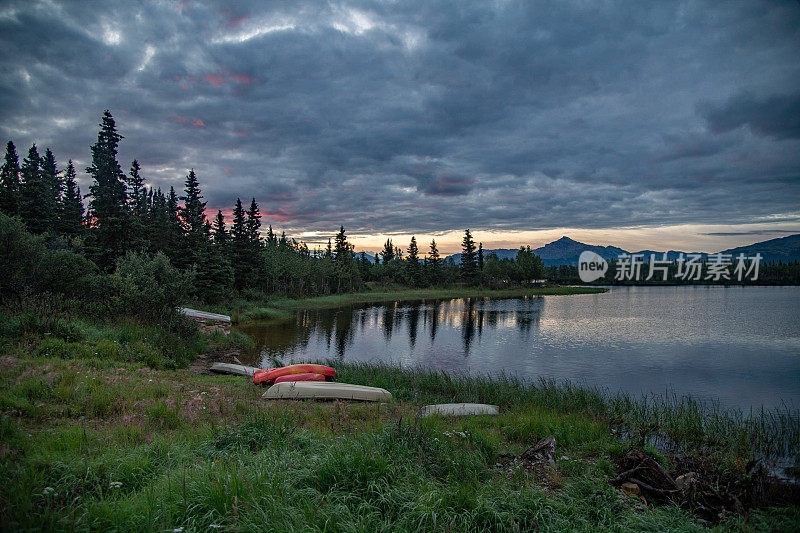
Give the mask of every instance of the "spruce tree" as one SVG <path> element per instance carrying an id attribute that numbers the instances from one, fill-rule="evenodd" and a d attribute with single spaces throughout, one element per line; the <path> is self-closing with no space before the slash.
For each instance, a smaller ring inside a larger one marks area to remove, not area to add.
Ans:
<path id="1" fill-rule="evenodd" d="M 334 260 L 338 263 L 343 265 L 350 263 L 352 256 L 352 250 L 351 246 L 347 241 L 344 228 L 342 225 L 339 231 L 335 237 L 334 256 Z"/>
<path id="2" fill-rule="evenodd" d="M 124 254 L 128 247 L 129 212 L 126 200 L 125 176 L 117 160 L 119 142 L 123 137 L 117 133 L 114 119 L 107 109 L 101 121 L 97 141 L 92 147 L 92 165 L 85 170 L 92 176 L 93 180 L 90 191 L 89 213 L 92 219 L 92 227 L 90 243 L 92 254 L 100 267 L 111 271 L 116 260 Z"/>
<path id="3" fill-rule="evenodd" d="M 179 197 L 171 185 L 169 193 L 166 197 L 166 216 L 167 220 L 166 229 L 167 246 L 165 253 L 173 264 L 178 265 L 185 265 L 183 230 L 180 217 Z"/>
<path id="4" fill-rule="evenodd" d="M 387 264 L 392 261 L 395 257 L 395 248 L 392 243 L 391 239 L 387 239 L 386 243 L 384 244 L 384 248 L 381 254 L 382 258 L 384 264 Z"/>
<path id="5" fill-rule="evenodd" d="M 180 216 L 183 226 L 184 231 L 187 235 L 198 234 L 202 234 L 207 228 L 205 209 L 207 202 L 202 201 L 203 197 L 199 185 L 197 178 L 192 168 L 187 176 L 184 189 L 185 195 L 179 198 L 185 202 L 180 209 Z"/>
<path id="6" fill-rule="evenodd" d="M 0 211 L 10 216 L 19 215 L 20 209 L 21 194 L 20 187 L 20 168 L 19 161 L 14 142 L 8 141 L 3 165 L 0 169 Z"/>
<path id="7" fill-rule="evenodd" d="M 160 187 L 156 191 L 151 190 L 149 196 L 149 205 L 146 218 L 146 233 L 149 244 L 149 248 L 152 253 L 163 252 L 165 255 L 170 245 L 170 236 L 171 234 L 166 197 Z"/>
<path id="8" fill-rule="evenodd" d="M 234 286 L 238 289 L 244 288 L 249 282 L 249 264 L 248 259 L 249 251 L 246 213 L 239 198 L 238 197 L 233 213 L 233 221 L 230 236 L 231 236 L 230 259 L 233 268 L 234 276 Z"/>
<path id="9" fill-rule="evenodd" d="M 408 250 L 408 255 L 406 263 L 407 276 L 411 285 L 414 286 L 419 286 L 421 283 L 421 273 L 419 259 L 419 252 L 417 242 L 414 235 L 412 236 Z"/>
<path id="10" fill-rule="evenodd" d="M 430 246 L 430 250 L 427 262 L 428 278 L 430 283 L 437 284 L 441 281 L 441 260 L 435 240 L 432 240 Z"/>
<path id="11" fill-rule="evenodd" d="M 41 167 L 41 158 L 34 143 L 29 150 L 28 155 L 23 161 L 21 168 L 21 191 L 20 216 L 30 232 L 35 234 L 45 232 L 50 226 L 50 213 L 47 207 L 50 189 L 44 179 Z"/>
<path id="12" fill-rule="evenodd" d="M 182 246 L 183 253 L 178 264 L 184 268 L 200 262 L 200 258 L 205 254 L 205 248 L 208 244 L 210 227 L 206 219 L 205 212 L 206 202 L 202 202 L 202 196 L 197 177 L 192 169 L 187 176 L 185 183 L 184 195 L 179 198 L 184 201 L 183 206 L 179 208 L 179 216 L 181 221 L 183 233 Z"/>
<path id="13" fill-rule="evenodd" d="M 260 218 L 261 218 L 259 208 L 254 197 L 247 212 L 247 222 L 246 220 L 247 237 L 249 242 L 257 247 L 260 242 L 259 229 L 261 225 Z M 285 234 L 282 239 L 285 241 Z"/>
<path id="14" fill-rule="evenodd" d="M 466 229 L 462 243 L 461 266 L 461 272 L 463 279 L 469 283 L 474 283 L 476 276 L 476 260 L 475 245 L 470 230 Z"/>
<path id="15" fill-rule="evenodd" d="M 435 240 L 432 240 L 430 246 L 430 250 L 429 254 L 428 261 L 432 266 L 438 266 L 441 260 Z"/>
<path id="16" fill-rule="evenodd" d="M 477 266 L 478 272 L 482 272 L 484 267 L 484 254 L 482 245 L 482 241 L 481 243 L 479 243 L 477 258 Z"/>
<path id="17" fill-rule="evenodd" d="M 228 234 L 223 214 L 219 209 L 215 218 L 212 231 L 214 243 L 221 248 L 225 249 L 228 243 Z"/>
<path id="18" fill-rule="evenodd" d="M 144 186 L 145 181 L 141 174 L 141 166 L 135 158 L 131 166 L 127 179 L 128 195 L 128 203 L 133 214 L 137 218 L 141 220 L 145 217 L 147 202 L 146 190 Z"/>
<path id="19" fill-rule="evenodd" d="M 59 232 L 68 236 L 75 236 L 83 232 L 84 212 L 84 208 L 79 186 L 76 181 L 76 172 L 72 160 L 69 160 L 65 175 L 65 190 L 61 201 L 61 205 L 59 211 Z"/>
<path id="20" fill-rule="evenodd" d="M 48 229 L 54 229 L 58 218 L 58 210 L 61 198 L 63 187 L 62 181 L 59 175 L 54 154 L 48 147 L 41 162 L 42 179 L 47 191 L 45 206 L 44 204 L 40 217 L 47 221 Z"/>

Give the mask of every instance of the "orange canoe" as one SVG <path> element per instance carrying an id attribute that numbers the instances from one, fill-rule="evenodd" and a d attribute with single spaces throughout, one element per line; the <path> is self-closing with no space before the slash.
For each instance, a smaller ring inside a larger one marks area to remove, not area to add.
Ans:
<path id="1" fill-rule="evenodd" d="M 253 382 L 257 384 L 271 384 L 279 377 L 295 374 L 311 373 L 320 374 L 326 377 L 332 377 L 336 375 L 336 371 L 332 368 L 324 365 L 314 364 L 296 364 L 279 368 L 271 369 L 266 369 L 263 371 L 255 371 L 253 378 Z"/>
<path id="2" fill-rule="evenodd" d="M 283 376 L 276 378 L 274 383 L 290 382 L 303 381 L 326 381 L 326 376 L 316 373 L 301 373 L 299 374 L 292 374 Z"/>

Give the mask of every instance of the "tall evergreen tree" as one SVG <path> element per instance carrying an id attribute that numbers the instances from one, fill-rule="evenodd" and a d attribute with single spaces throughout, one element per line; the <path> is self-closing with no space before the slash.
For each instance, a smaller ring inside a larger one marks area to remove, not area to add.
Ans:
<path id="1" fill-rule="evenodd" d="M 479 272 L 483 271 L 484 265 L 484 253 L 482 243 L 483 242 L 479 243 L 477 258 L 477 267 Z"/>
<path id="2" fill-rule="evenodd" d="M 247 222 L 246 220 L 247 237 L 251 244 L 258 245 L 260 241 L 259 230 L 261 224 L 260 219 L 261 217 L 258 205 L 255 200 L 255 198 L 253 198 L 250 206 L 247 212 Z M 283 238 L 285 241 L 285 234 Z"/>
<path id="3" fill-rule="evenodd" d="M 207 225 L 205 213 L 205 209 L 207 202 L 202 201 L 203 197 L 199 185 L 197 178 L 192 168 L 187 176 L 184 189 L 185 195 L 179 198 L 185 202 L 180 209 L 180 216 L 184 230 L 187 235 L 202 234 L 206 231 Z"/>
<path id="4" fill-rule="evenodd" d="M 181 243 L 182 254 L 177 262 L 178 266 L 186 268 L 193 264 L 200 264 L 200 259 L 205 253 L 205 248 L 208 244 L 210 228 L 205 215 L 206 202 L 202 201 L 202 196 L 197 177 L 192 169 L 187 176 L 185 183 L 184 196 L 179 197 L 183 202 L 183 206 L 178 209 L 183 232 Z M 197 266 L 202 269 L 202 264 Z"/>
<path id="5" fill-rule="evenodd" d="M 466 229 L 462 243 L 461 266 L 461 273 L 463 278 L 470 283 L 474 282 L 476 277 L 476 261 L 475 244 L 469 229 Z"/>
<path id="6" fill-rule="evenodd" d="M 427 276 L 430 283 L 437 284 L 441 281 L 441 260 L 435 240 L 432 240 L 430 244 L 430 249 L 426 263 Z"/>
<path id="7" fill-rule="evenodd" d="M 20 184 L 20 168 L 19 161 L 14 142 L 8 141 L 3 165 L 0 168 L 0 210 L 10 216 L 14 216 L 19 214 L 21 197 Z"/>
<path id="8" fill-rule="evenodd" d="M 23 161 L 21 168 L 21 191 L 20 216 L 32 233 L 43 233 L 49 229 L 51 222 L 50 218 L 51 213 L 48 207 L 50 189 L 44 178 L 41 168 L 41 158 L 35 143 L 29 150 L 28 155 Z"/>
<path id="9" fill-rule="evenodd" d="M 335 261 L 340 264 L 345 264 L 350 263 L 352 256 L 352 247 L 347 241 L 344 228 L 342 225 L 339 231 L 335 237 L 334 256 Z"/>
<path id="10" fill-rule="evenodd" d="M 238 197 L 233 213 L 233 221 L 230 234 L 231 238 L 230 260 L 233 267 L 234 277 L 234 285 L 237 289 L 241 289 L 247 286 L 250 281 L 250 275 L 249 260 L 250 250 L 248 238 L 248 231 L 246 213 L 239 198 Z"/>
<path id="11" fill-rule="evenodd" d="M 46 203 L 43 207 L 42 213 L 40 217 L 47 220 L 48 228 L 54 228 L 58 217 L 58 210 L 63 188 L 63 184 L 57 168 L 57 164 L 53 153 L 48 147 L 41 162 L 42 179 L 47 189 Z"/>
<path id="12" fill-rule="evenodd" d="M 218 212 L 214 220 L 213 229 L 213 239 L 215 244 L 224 249 L 228 243 L 228 233 L 226 229 L 225 219 L 220 209 Z"/>
<path id="13" fill-rule="evenodd" d="M 428 258 L 428 262 L 433 266 L 438 266 L 441 260 L 435 240 L 432 240 L 430 246 L 430 250 Z"/>
<path id="14" fill-rule="evenodd" d="M 60 217 L 58 227 L 60 233 L 69 236 L 75 236 L 82 233 L 84 218 L 84 208 L 79 186 L 76 181 L 76 172 L 72 160 L 69 160 L 65 175 L 65 190 L 61 202 L 59 213 Z"/>
<path id="15" fill-rule="evenodd" d="M 408 250 L 408 255 L 406 261 L 407 276 L 411 285 L 414 286 L 419 286 L 421 283 L 421 271 L 419 259 L 419 252 L 417 242 L 414 235 L 412 236 Z"/>
<path id="16" fill-rule="evenodd" d="M 134 159 L 131 166 L 127 179 L 128 193 L 128 202 L 131 210 L 134 216 L 139 219 L 143 219 L 145 215 L 147 203 L 146 189 L 144 186 L 145 179 L 141 176 L 141 169 L 140 165 L 136 159 Z"/>
<path id="17" fill-rule="evenodd" d="M 387 239 L 386 243 L 384 244 L 384 248 L 381 254 L 382 258 L 384 264 L 387 264 L 392 261 L 395 257 L 395 248 L 392 243 L 391 239 Z"/>
<path id="18" fill-rule="evenodd" d="M 123 137 L 117 133 L 115 122 L 110 112 L 106 110 L 101 121 L 97 141 L 92 147 L 92 165 L 85 170 L 92 176 L 93 180 L 90 191 L 89 213 L 92 219 L 91 244 L 92 253 L 100 267 L 109 270 L 113 268 L 115 260 L 123 255 L 127 249 L 130 217 L 126 199 L 125 177 L 117 160 L 119 142 Z"/>

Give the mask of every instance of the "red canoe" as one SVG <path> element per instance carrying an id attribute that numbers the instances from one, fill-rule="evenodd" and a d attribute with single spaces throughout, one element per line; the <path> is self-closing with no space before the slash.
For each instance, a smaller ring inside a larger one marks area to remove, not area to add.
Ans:
<path id="1" fill-rule="evenodd" d="M 271 369 L 264 369 L 264 371 L 255 371 L 253 378 L 253 382 L 257 384 L 272 384 L 277 378 L 288 375 L 309 373 L 320 374 L 326 377 L 332 377 L 336 375 L 335 369 L 324 365 L 314 364 L 296 364 L 279 368 Z"/>
<path id="2" fill-rule="evenodd" d="M 283 376 L 276 378 L 274 383 L 290 382 L 303 381 L 325 381 L 327 377 L 322 374 L 314 373 L 301 373 L 299 374 L 292 374 Z"/>

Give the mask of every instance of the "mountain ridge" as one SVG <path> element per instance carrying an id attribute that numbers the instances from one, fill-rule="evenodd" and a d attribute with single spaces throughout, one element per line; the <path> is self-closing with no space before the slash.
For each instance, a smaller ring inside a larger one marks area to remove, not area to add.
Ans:
<path id="1" fill-rule="evenodd" d="M 666 251 L 643 250 L 632 252 L 613 246 L 591 245 L 577 241 L 564 235 L 560 239 L 531 250 L 541 257 L 546 266 L 554 266 L 567 265 L 577 266 L 578 258 L 581 252 L 588 250 L 596 253 L 607 260 L 615 259 L 621 254 L 643 254 L 645 261 L 649 260 L 651 254 L 655 254 L 660 260 L 665 252 L 668 260 L 676 260 L 680 254 L 698 254 L 705 258 L 713 253 L 705 252 L 688 252 L 672 250 Z M 717 253 L 736 255 L 743 253 L 747 256 L 754 256 L 757 252 L 761 254 L 763 263 L 800 261 L 800 233 L 758 242 L 748 245 L 723 250 Z M 496 253 L 500 259 L 514 259 L 518 249 L 484 249 L 485 258 L 492 253 Z M 461 253 L 449 255 L 445 259 L 452 258 L 456 263 L 460 263 Z"/>

